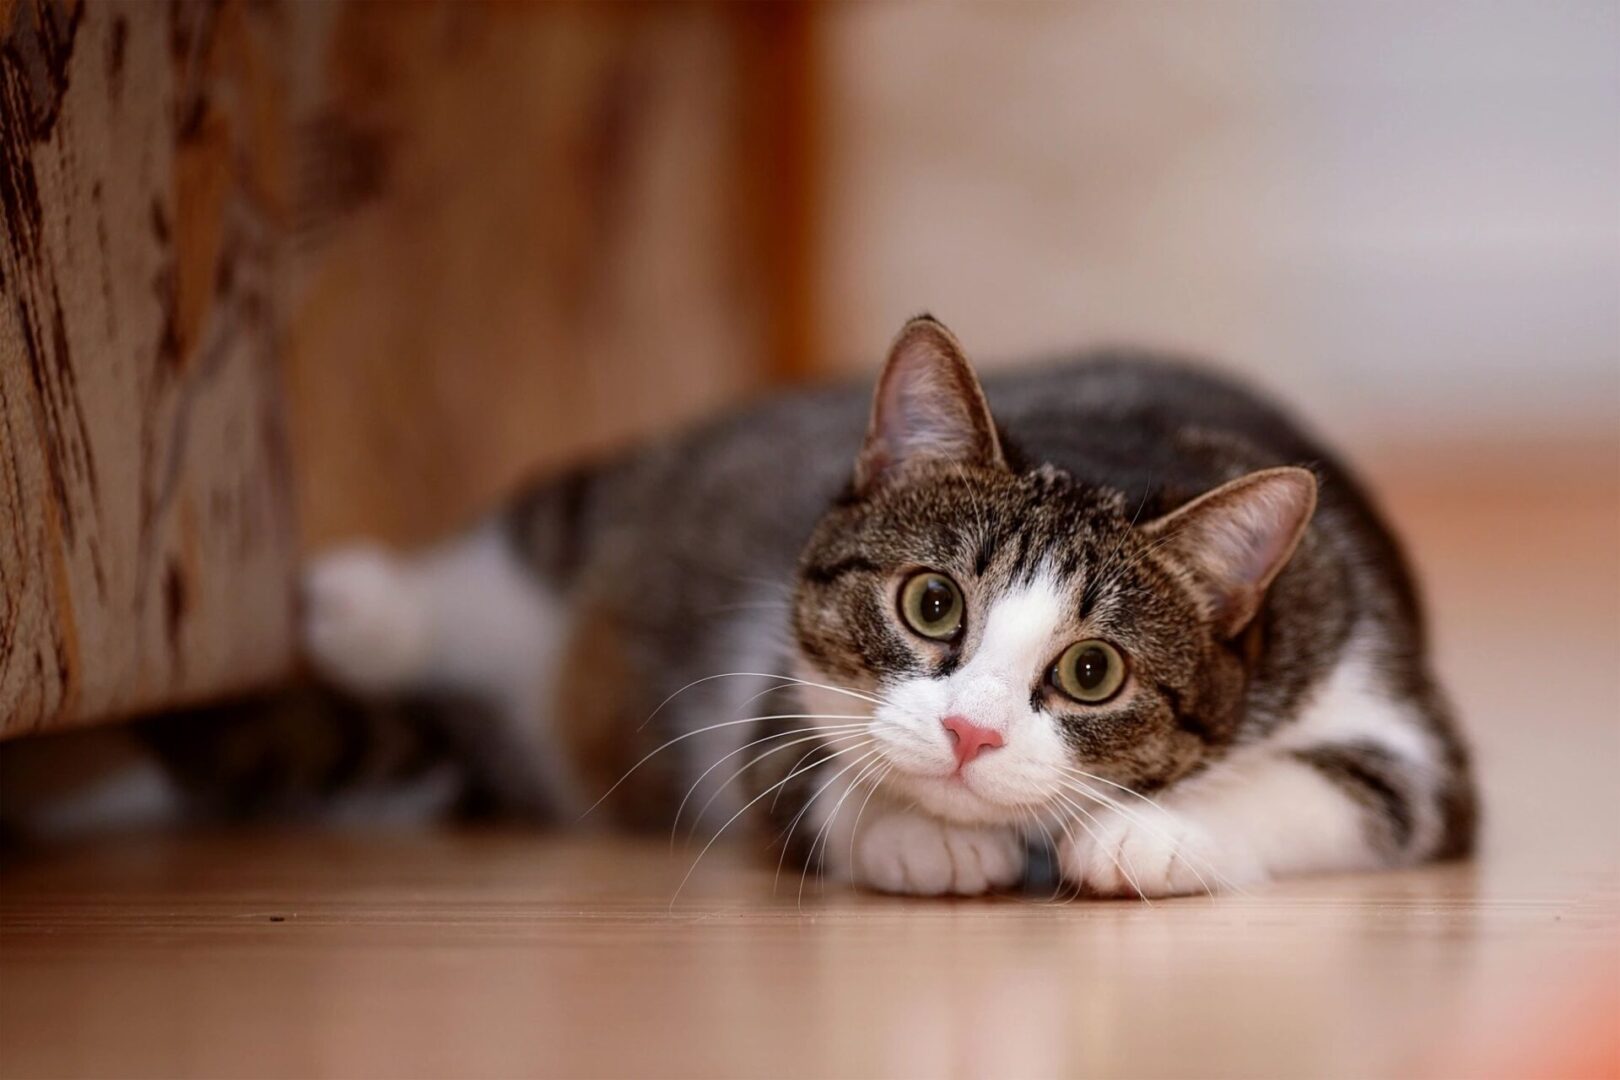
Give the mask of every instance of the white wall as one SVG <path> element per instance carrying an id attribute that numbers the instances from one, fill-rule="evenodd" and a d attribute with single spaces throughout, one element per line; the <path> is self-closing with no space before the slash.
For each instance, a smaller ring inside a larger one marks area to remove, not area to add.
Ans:
<path id="1" fill-rule="evenodd" d="M 824 22 L 831 108 L 826 120 L 828 210 L 819 259 L 828 359 L 852 367 L 872 364 L 902 317 L 927 308 L 952 324 L 982 359 L 1010 358 L 1102 339 L 1168 345 L 1212 355 L 1279 388 L 1340 436 L 1394 440 L 1583 438 L 1620 431 L 1620 4 L 1551 2 L 1162 3 L 1129 1 L 1095 5 L 840 6 Z"/>

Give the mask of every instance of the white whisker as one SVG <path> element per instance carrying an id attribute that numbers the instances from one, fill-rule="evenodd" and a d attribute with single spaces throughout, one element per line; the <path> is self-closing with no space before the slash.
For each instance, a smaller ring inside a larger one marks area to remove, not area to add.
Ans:
<path id="1" fill-rule="evenodd" d="M 670 905 L 672 910 L 680 894 L 707 853 L 719 839 L 722 834 L 744 814 L 771 792 L 784 786 L 807 768 L 811 768 L 840 756 L 862 749 L 873 741 L 869 739 L 865 742 L 830 754 L 809 766 L 800 766 L 767 789 L 759 793 L 726 821 L 703 848 L 672 896 Z M 834 776 L 842 775 L 847 768 Z M 857 763 L 864 759 L 857 759 Z"/>
<path id="2" fill-rule="evenodd" d="M 1173 836 L 1149 822 L 1143 820 L 1119 802 L 1079 781 L 1069 781 L 1066 786 L 1073 792 L 1084 797 L 1103 804 L 1136 825 L 1159 839 L 1174 852 L 1179 850 L 1179 845 Z M 1211 891 L 1208 883 L 1189 860 L 1188 865 L 1206 892 Z"/>
<path id="3" fill-rule="evenodd" d="M 1163 841 L 1179 859 L 1185 862 L 1206 893 L 1215 892 L 1194 861 L 1194 854 L 1184 851 L 1174 837 L 1151 822 L 1144 820 L 1122 803 L 1075 777 L 1070 777 L 1071 790 L 1105 805 Z M 1170 812 L 1148 797 L 1130 789 L 1077 769 L 1070 769 L 1072 773 L 1105 783 L 1137 796 L 1155 810 L 1167 817 L 1171 816 Z M 1244 895 L 1246 891 L 1222 875 L 1205 859 L 1198 857 L 1197 862 L 1202 864 L 1222 889 Z"/>
<path id="4" fill-rule="evenodd" d="M 1160 549 L 1181 535 L 1189 526 L 1183 525 L 1153 540 L 1122 565 L 1112 572 L 1109 583 L 1122 577 L 1136 567 L 1142 564 Z"/>
<path id="5" fill-rule="evenodd" d="M 850 696 L 875 704 L 883 704 L 878 699 L 850 689 L 823 684 L 779 674 L 756 672 L 724 672 L 703 677 L 688 683 L 665 698 L 639 726 L 637 730 L 644 728 L 675 698 L 699 685 L 722 678 L 745 677 L 770 679 L 785 683 L 804 685 Z"/>
<path id="6" fill-rule="evenodd" d="M 1130 868 L 1124 864 L 1129 860 L 1122 861 L 1118 853 L 1110 850 L 1105 852 L 1128 881 L 1144 903 L 1151 906 L 1151 901 Z M 1058 793 L 1057 798 L 1066 804 L 1077 813 L 1091 822 L 1100 826 L 1100 822 L 1086 809 L 1063 793 Z M 1101 837 L 1084 821 L 1076 819 L 1076 823 L 1080 825 L 1101 849 L 1104 845 Z"/>
<path id="7" fill-rule="evenodd" d="M 868 731 L 870 725 L 858 723 L 831 726 L 827 728 L 802 728 L 765 736 L 747 743 L 718 759 L 698 776 L 679 805 L 671 827 L 671 844 L 673 849 L 680 819 L 687 803 L 706 777 L 727 760 L 763 742 L 795 735 L 803 736 L 766 751 L 751 759 L 722 782 L 695 815 L 692 825 L 694 831 L 722 791 L 746 772 L 770 756 L 792 746 L 819 739 L 832 743 L 853 737 Z"/>
<path id="8" fill-rule="evenodd" d="M 796 683 L 780 683 L 750 696 L 739 706 L 739 710 L 747 707 L 759 699 L 769 694 L 793 689 Z M 880 706 L 890 704 L 885 700 L 879 698 L 873 703 Z M 859 693 L 851 688 L 841 688 L 854 693 Z"/>
<path id="9" fill-rule="evenodd" d="M 1058 863 L 1058 882 L 1054 889 L 1051 900 L 1055 901 L 1062 892 L 1065 886 L 1073 888 L 1073 894 L 1064 902 L 1069 902 L 1081 896 L 1081 884 L 1077 882 L 1070 882 L 1063 877 L 1060 858 L 1061 850 L 1061 844 L 1054 835 L 1054 858 Z M 1074 819 L 1066 817 L 1059 820 L 1059 824 L 1063 835 L 1063 840 L 1069 843 L 1074 843 L 1073 833 L 1070 827 Z"/>
<path id="10" fill-rule="evenodd" d="M 789 822 L 786 828 L 780 831 L 774 840 L 783 846 L 779 857 L 777 870 L 773 883 L 773 896 L 778 886 L 790 840 L 800 821 L 809 810 L 819 794 L 819 790 L 802 805 Z M 778 791 L 777 799 L 773 799 L 772 808 L 774 809 L 776 802 L 782 792 Z"/>
<path id="11" fill-rule="evenodd" d="M 1018 805 L 1016 809 L 1019 815 L 1019 835 L 1024 841 L 1027 848 L 1035 839 L 1035 830 L 1040 829 L 1045 832 L 1047 842 L 1055 852 L 1055 839 L 1036 814 L 1025 805 Z M 1021 902 L 1029 902 L 1027 898 L 1028 871 L 1026 867 L 1024 878 L 1025 888 L 1021 889 L 1019 898 Z M 1054 900 L 1058 892 L 1055 887 L 1054 892 L 1047 898 L 1047 902 Z"/>
<path id="12" fill-rule="evenodd" d="M 1108 574 L 1127 539 L 1131 536 L 1137 521 L 1145 506 L 1154 483 L 1157 479 L 1156 474 L 1144 488 L 1143 494 L 1126 530 L 1122 532 L 1109 554 L 1089 577 L 1082 591 L 1082 595 L 1096 597 L 1096 592 L 1102 585 L 1112 583 Z"/>
<path id="13" fill-rule="evenodd" d="M 821 844 L 824 834 L 830 845 L 831 839 L 831 829 L 844 804 L 868 775 L 883 767 L 886 763 L 880 755 L 875 761 L 871 761 L 857 773 L 833 807 L 822 826 L 817 832 L 807 853 L 805 867 L 801 874 L 801 881 L 798 894 L 798 904 L 802 909 L 802 896 L 809 866 L 815 861 L 818 878 L 824 873 L 825 857 L 827 845 L 822 845 L 819 860 L 817 854 L 817 845 Z"/>
<path id="14" fill-rule="evenodd" d="M 776 715 L 743 718 L 705 726 L 679 735 L 667 741 L 644 756 L 633 765 L 589 807 L 580 816 L 580 821 L 593 812 L 638 769 L 652 758 L 675 744 L 704 733 L 744 724 L 790 719 L 812 719 L 866 721 L 870 717 L 855 715 L 825 714 L 780 714 Z"/>
<path id="15" fill-rule="evenodd" d="M 852 871 L 855 865 L 855 848 L 859 825 L 865 810 L 878 789 L 894 768 L 893 764 L 887 763 L 873 781 L 871 788 L 859 807 L 854 821 L 851 826 L 849 860 Z"/>
<path id="16" fill-rule="evenodd" d="M 1069 765 L 1066 769 L 1073 778 L 1089 789 L 1088 781 L 1101 783 L 1133 796 L 1166 818 L 1173 818 L 1171 812 L 1149 797 L 1126 786 Z M 1122 804 L 1099 791 L 1088 790 L 1090 797 L 1102 802 L 1156 834 L 1174 849 L 1180 850 L 1170 837 L 1150 824 L 1143 822 Z M 1242 895 L 1248 895 L 1247 891 L 1222 875 L 1204 859 L 1199 859 L 1223 889 Z M 1202 875 L 1186 854 L 1182 853 L 1182 858 L 1207 892 L 1213 892 Z"/>

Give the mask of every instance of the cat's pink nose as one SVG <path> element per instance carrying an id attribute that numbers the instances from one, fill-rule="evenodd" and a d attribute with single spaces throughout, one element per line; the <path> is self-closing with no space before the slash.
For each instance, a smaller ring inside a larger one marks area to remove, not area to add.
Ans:
<path id="1" fill-rule="evenodd" d="M 941 723 L 953 740 L 953 748 L 959 768 L 976 758 L 982 750 L 998 748 L 1004 745 L 1003 736 L 997 731 L 975 724 L 964 717 L 952 715 L 944 718 Z"/>

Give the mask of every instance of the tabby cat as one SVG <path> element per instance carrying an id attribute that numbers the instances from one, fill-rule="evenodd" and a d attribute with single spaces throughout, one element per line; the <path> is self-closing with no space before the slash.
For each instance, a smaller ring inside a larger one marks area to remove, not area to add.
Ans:
<path id="1" fill-rule="evenodd" d="M 1063 880 L 1083 893 L 1153 897 L 1246 886 L 1287 875 L 1393 866 L 1465 854 L 1473 841 L 1475 802 L 1466 751 L 1429 667 L 1421 611 L 1397 545 L 1345 469 L 1273 406 L 1232 382 L 1169 361 L 1114 354 L 979 382 L 954 337 L 924 316 L 907 323 L 892 347 L 871 405 L 847 389 L 783 399 L 531 489 L 484 526 L 436 550 L 406 556 L 360 547 L 320 558 L 307 577 L 307 649 L 331 682 L 362 695 L 474 694 L 493 711 L 501 789 L 568 818 L 694 829 L 704 837 L 751 828 L 775 858 L 860 886 L 896 893 L 973 895 L 1020 882 L 1032 850 L 1050 849 Z"/>
<path id="2" fill-rule="evenodd" d="M 533 487 L 480 527 L 434 550 L 403 555 L 363 546 L 318 558 L 306 578 L 306 647 L 335 693 L 285 693 L 258 704 L 86 735 L 140 742 L 138 762 L 27 819 L 0 806 L 0 832 L 18 833 L 18 820 L 59 833 L 97 824 L 280 816 L 406 821 L 457 811 L 690 830 L 704 840 L 751 831 L 774 862 L 891 893 L 971 895 L 1029 880 L 1032 855 L 1080 893 L 1151 897 L 1241 887 L 1288 875 L 1408 864 L 1467 853 L 1474 837 L 1475 803 L 1466 751 L 1429 669 L 1421 611 L 1396 544 L 1345 469 L 1274 407 L 1233 383 L 1175 362 L 1111 353 L 980 383 L 948 330 L 926 316 L 907 323 L 892 348 L 869 410 L 856 388 L 788 397 Z M 96 756 L 61 739 L 13 743 L 0 756 L 0 805 L 54 770 L 36 763 L 53 745 L 78 770 Z"/>

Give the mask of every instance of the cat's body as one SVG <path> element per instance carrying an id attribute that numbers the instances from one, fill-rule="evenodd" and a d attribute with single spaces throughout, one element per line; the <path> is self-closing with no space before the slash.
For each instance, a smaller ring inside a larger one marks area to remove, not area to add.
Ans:
<path id="1" fill-rule="evenodd" d="M 669 828 L 677 816 L 704 838 L 727 828 L 829 875 L 889 891 L 974 893 L 1018 879 L 1028 841 L 1052 841 L 1065 879 L 1094 893 L 1164 895 L 1300 873 L 1409 863 L 1468 851 L 1475 807 L 1465 752 L 1429 671 L 1421 617 L 1399 550 L 1345 470 L 1274 408 L 1240 387 L 1190 368 L 1126 356 L 1097 356 L 988 383 L 991 428 L 970 371 L 938 324 L 919 319 L 895 346 L 870 425 L 865 392 L 841 389 L 779 400 L 532 489 L 472 533 L 425 554 L 396 556 L 359 548 L 319 560 L 309 578 L 309 648 L 321 671 L 365 695 L 444 691 L 479 695 L 495 710 L 494 787 L 565 817 Z"/>

